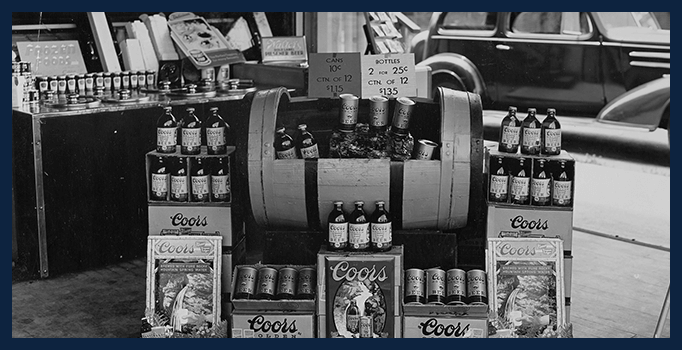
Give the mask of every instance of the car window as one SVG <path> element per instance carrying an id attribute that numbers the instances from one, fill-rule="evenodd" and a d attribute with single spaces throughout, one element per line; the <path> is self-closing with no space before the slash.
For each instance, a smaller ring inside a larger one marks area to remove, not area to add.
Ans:
<path id="1" fill-rule="evenodd" d="M 497 20 L 497 12 L 450 12 L 445 15 L 441 28 L 445 29 L 468 30 L 474 30 L 489 31 L 494 30 Z"/>
<path id="2" fill-rule="evenodd" d="M 510 18 L 508 31 L 517 34 L 537 34 L 560 35 L 569 35 L 578 36 L 590 33 L 592 30 L 591 25 L 586 13 L 582 12 L 516 12 L 510 14 Z"/>

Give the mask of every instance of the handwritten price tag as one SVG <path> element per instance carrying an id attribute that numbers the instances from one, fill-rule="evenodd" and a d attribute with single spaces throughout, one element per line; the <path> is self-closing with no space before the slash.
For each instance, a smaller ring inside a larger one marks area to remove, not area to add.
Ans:
<path id="1" fill-rule="evenodd" d="M 388 98 L 405 97 L 413 97 L 417 96 L 415 72 L 414 54 L 386 54 L 382 55 L 372 55 L 362 56 L 362 91 L 361 98 L 368 98 L 375 95 L 380 95 Z"/>
<path id="2" fill-rule="evenodd" d="M 308 92 L 308 97 L 313 98 L 333 98 L 345 93 L 350 93 L 355 95 L 359 95 L 361 91 L 361 80 L 360 53 L 311 53 L 309 59 Z"/>

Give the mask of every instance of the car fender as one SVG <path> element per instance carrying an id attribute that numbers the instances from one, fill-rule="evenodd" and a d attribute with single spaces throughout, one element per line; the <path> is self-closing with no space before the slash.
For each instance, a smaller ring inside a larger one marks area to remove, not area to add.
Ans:
<path id="1" fill-rule="evenodd" d="M 418 63 L 422 61 L 426 54 L 425 51 L 427 38 L 428 40 L 429 31 L 425 30 L 417 34 L 411 39 L 410 44 L 410 52 L 414 54 L 415 58 L 415 63 Z"/>
<path id="2" fill-rule="evenodd" d="M 597 122 L 617 124 L 646 128 L 653 132 L 658 126 L 667 128 L 668 122 L 662 119 L 670 105 L 670 75 L 665 76 L 639 86 L 620 95 L 605 106 L 596 117 Z"/>
<path id="3" fill-rule="evenodd" d="M 418 64 L 420 66 L 429 66 L 432 70 L 432 79 L 437 81 L 436 76 L 440 74 L 447 75 L 459 80 L 467 91 L 478 94 L 484 99 L 488 99 L 487 90 L 485 83 L 477 67 L 466 57 L 462 55 L 454 53 L 441 53 L 425 59 Z"/>

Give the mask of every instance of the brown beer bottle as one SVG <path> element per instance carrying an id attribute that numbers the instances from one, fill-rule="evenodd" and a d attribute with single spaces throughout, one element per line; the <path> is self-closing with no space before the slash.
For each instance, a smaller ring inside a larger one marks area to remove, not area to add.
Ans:
<path id="1" fill-rule="evenodd" d="M 551 201 L 551 180 L 545 167 L 546 163 L 546 159 L 538 159 L 534 167 L 533 176 L 531 180 L 531 205 L 540 206 L 549 206 Z"/>
<path id="2" fill-rule="evenodd" d="M 385 201 L 377 201 L 375 210 L 370 217 L 370 228 L 371 246 L 372 250 L 380 252 L 387 251 L 392 248 L 392 220 L 390 214 L 385 210 Z"/>
<path id="3" fill-rule="evenodd" d="M 541 153 L 545 155 L 559 155 L 561 152 L 561 126 L 556 117 L 556 110 L 550 107 L 547 111 L 547 117 L 542 121 L 541 144 L 542 144 Z"/>
<path id="4" fill-rule="evenodd" d="M 225 157 L 218 157 L 213 160 L 211 168 L 211 189 L 212 197 L 211 201 L 216 202 L 230 202 L 231 198 L 231 189 L 229 165 L 229 158 Z"/>
<path id="5" fill-rule="evenodd" d="M 167 200 L 168 192 L 168 188 L 169 170 L 164 157 L 158 156 L 154 165 L 151 172 L 150 185 L 150 197 L 152 200 L 163 201 Z"/>
<path id="6" fill-rule="evenodd" d="M 530 178 L 530 168 L 526 164 L 525 158 L 518 158 L 518 171 L 515 171 L 516 174 L 511 177 L 510 193 L 511 199 L 511 203 L 525 205 L 529 204 Z"/>
<path id="7" fill-rule="evenodd" d="M 521 153 L 527 155 L 536 155 L 540 154 L 541 148 L 541 125 L 539 121 L 536 117 L 536 108 L 529 108 L 527 117 L 523 121 L 521 124 L 520 137 L 520 143 Z"/>
<path id="8" fill-rule="evenodd" d="M 177 157 L 176 160 L 175 166 L 171 174 L 171 201 L 182 202 L 188 201 L 188 187 L 187 168 L 187 164 L 184 157 Z"/>
<path id="9" fill-rule="evenodd" d="M 210 114 L 205 123 L 206 134 L 207 152 L 210 155 L 219 155 L 227 153 L 227 140 L 230 129 L 229 125 L 225 121 L 218 113 L 218 107 L 213 107 L 209 109 Z"/>
<path id="10" fill-rule="evenodd" d="M 328 233 L 327 248 L 331 251 L 338 251 L 345 250 L 348 246 L 348 221 L 343 210 L 343 201 L 336 201 L 333 203 L 334 207 L 328 216 Z"/>
<path id="11" fill-rule="evenodd" d="M 508 197 L 509 179 L 509 175 L 503 164 L 504 158 L 502 157 L 491 157 L 490 176 L 489 197 L 489 201 L 494 202 L 507 202 Z"/>
<path id="12" fill-rule="evenodd" d="M 365 202 L 361 201 L 356 201 L 354 211 L 350 214 L 348 231 L 349 235 L 348 251 L 367 251 L 370 245 L 370 238 L 369 223 L 363 208 Z"/>
<path id="13" fill-rule="evenodd" d="M 516 117 L 517 108 L 511 105 L 508 110 L 508 114 L 502 119 L 499 135 L 499 140 L 498 151 L 508 153 L 517 153 L 518 151 L 520 139 L 520 122 Z"/>
<path id="14" fill-rule="evenodd" d="M 297 159 L 298 157 L 294 143 L 292 137 L 286 133 L 285 127 L 279 127 L 276 131 L 274 146 L 276 153 L 276 159 Z"/>
<path id="15" fill-rule="evenodd" d="M 164 107 L 164 112 L 157 120 L 156 127 L 157 125 L 156 151 L 160 153 L 173 153 L 176 151 L 177 139 L 177 130 L 178 126 L 177 121 L 172 112 L 172 107 Z"/>
<path id="16" fill-rule="evenodd" d="M 553 177 L 552 205 L 557 206 L 566 207 L 570 207 L 572 204 L 572 188 L 573 180 L 570 176 L 566 168 L 567 162 L 564 160 L 559 160 L 559 169 L 554 173 L 559 174 Z"/>
<path id="17" fill-rule="evenodd" d="M 196 109 L 191 107 L 186 109 L 187 114 L 186 114 L 181 123 L 181 154 L 190 155 L 198 155 L 201 151 L 201 122 L 194 112 Z"/>
<path id="18" fill-rule="evenodd" d="M 359 324 L 361 315 L 358 307 L 354 298 L 350 303 L 346 310 L 346 327 L 347 331 L 355 334 L 359 332 Z"/>
<path id="19" fill-rule="evenodd" d="M 194 161 L 191 165 L 190 179 L 191 189 L 191 202 L 209 202 L 209 178 L 207 170 L 205 167 L 204 160 L 203 158 L 194 158 Z"/>
<path id="20" fill-rule="evenodd" d="M 307 129 L 307 124 L 299 124 L 298 127 L 298 131 L 297 136 L 295 139 L 295 144 L 301 159 L 302 158 L 304 159 L 309 158 L 319 158 L 319 153 L 318 149 L 317 142 L 311 133 Z"/>

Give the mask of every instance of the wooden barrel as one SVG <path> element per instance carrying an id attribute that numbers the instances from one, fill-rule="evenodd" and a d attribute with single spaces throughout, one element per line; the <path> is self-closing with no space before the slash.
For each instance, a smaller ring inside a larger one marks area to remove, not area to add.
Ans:
<path id="1" fill-rule="evenodd" d="M 323 157 L 329 140 L 328 135 L 338 119 L 338 100 L 291 99 L 285 87 L 259 91 L 253 96 L 248 123 L 247 179 L 252 212 L 257 224 L 269 229 L 321 230 L 326 226 L 327 217 L 335 200 L 342 200 L 347 214 L 352 211 L 354 201 L 363 199 L 368 216 L 374 209 L 376 200 L 384 200 L 394 219 L 394 229 L 427 229 L 450 230 L 465 227 L 470 220 L 478 217 L 470 212 L 472 203 L 478 203 L 474 198 L 482 196 L 482 112 L 479 95 L 440 88 L 434 100 L 417 99 L 410 129 L 416 140 L 424 136 L 440 144 L 434 160 L 391 161 L 387 159 L 275 159 L 274 136 L 276 127 L 285 125 L 291 134 L 299 123 L 306 123 L 317 140 Z M 361 103 L 360 116 L 364 112 Z"/>

